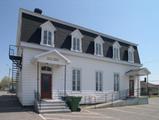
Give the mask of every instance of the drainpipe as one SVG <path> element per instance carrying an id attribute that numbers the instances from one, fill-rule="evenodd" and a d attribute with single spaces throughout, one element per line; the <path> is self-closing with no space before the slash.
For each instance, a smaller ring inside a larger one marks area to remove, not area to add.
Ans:
<path id="1" fill-rule="evenodd" d="M 65 67 L 64 70 L 64 96 L 66 96 L 66 65 L 63 67 Z"/>
<path id="2" fill-rule="evenodd" d="M 36 97 L 39 97 L 39 66 L 39 62 L 37 62 L 37 94 L 38 96 Z M 37 98 L 39 99 L 41 98 Z"/>

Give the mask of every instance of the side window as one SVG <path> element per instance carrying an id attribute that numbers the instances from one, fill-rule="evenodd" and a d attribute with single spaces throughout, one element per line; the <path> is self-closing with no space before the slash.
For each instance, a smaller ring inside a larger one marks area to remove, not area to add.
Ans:
<path id="1" fill-rule="evenodd" d="M 96 72 L 95 76 L 97 77 L 95 77 L 96 81 L 96 91 L 103 91 L 103 76 L 102 72 Z"/>
<path id="2" fill-rule="evenodd" d="M 81 89 L 81 71 L 78 69 L 73 69 L 72 72 L 72 91 L 80 91 Z"/>

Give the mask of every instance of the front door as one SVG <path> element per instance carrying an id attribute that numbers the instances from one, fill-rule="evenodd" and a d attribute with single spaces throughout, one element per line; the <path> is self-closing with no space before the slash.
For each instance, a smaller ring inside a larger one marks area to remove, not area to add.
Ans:
<path id="1" fill-rule="evenodd" d="M 129 96 L 134 96 L 134 80 L 130 80 L 129 83 Z"/>
<path id="2" fill-rule="evenodd" d="M 52 74 L 50 74 L 42 73 L 41 76 L 41 98 L 44 99 L 51 99 L 52 97 Z"/>

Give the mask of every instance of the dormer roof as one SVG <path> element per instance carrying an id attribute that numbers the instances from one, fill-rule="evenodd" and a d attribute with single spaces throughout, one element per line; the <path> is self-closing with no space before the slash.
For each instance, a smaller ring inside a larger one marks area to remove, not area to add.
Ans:
<path id="1" fill-rule="evenodd" d="M 54 31 L 56 30 L 55 26 L 49 21 L 46 21 L 46 22 L 40 25 L 40 27 L 46 29 Z"/>
<path id="2" fill-rule="evenodd" d="M 100 43 L 103 44 L 104 42 L 104 41 L 101 36 L 97 36 L 94 40 L 96 43 Z"/>
<path id="3" fill-rule="evenodd" d="M 72 36 L 76 36 L 77 37 L 82 38 L 83 36 L 80 31 L 80 30 L 77 29 L 75 30 L 71 33 Z"/>

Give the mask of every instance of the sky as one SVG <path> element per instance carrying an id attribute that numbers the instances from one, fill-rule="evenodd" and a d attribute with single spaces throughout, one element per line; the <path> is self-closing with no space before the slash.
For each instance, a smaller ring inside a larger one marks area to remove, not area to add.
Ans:
<path id="1" fill-rule="evenodd" d="M 8 57 L 8 50 L 10 44 L 15 44 L 17 31 L 18 15 L 19 8 L 27 9 L 33 11 L 35 7 L 43 10 L 43 14 L 58 19 L 89 28 L 94 30 L 100 32 L 120 38 L 138 44 L 138 46 L 141 62 L 143 65 L 143 67 L 147 67 L 151 72 L 151 75 L 149 76 L 149 80 L 154 83 L 159 83 L 159 53 L 158 55 L 159 49 L 159 15 L 158 13 L 159 9 L 158 4 L 159 6 L 159 0 L 0 0 L 0 42 L 1 40 L 0 49 L 0 53 L 1 57 L 0 62 L 1 69 L 0 70 L 0 79 L 9 74 L 9 68 L 11 68 L 11 62 Z"/>

